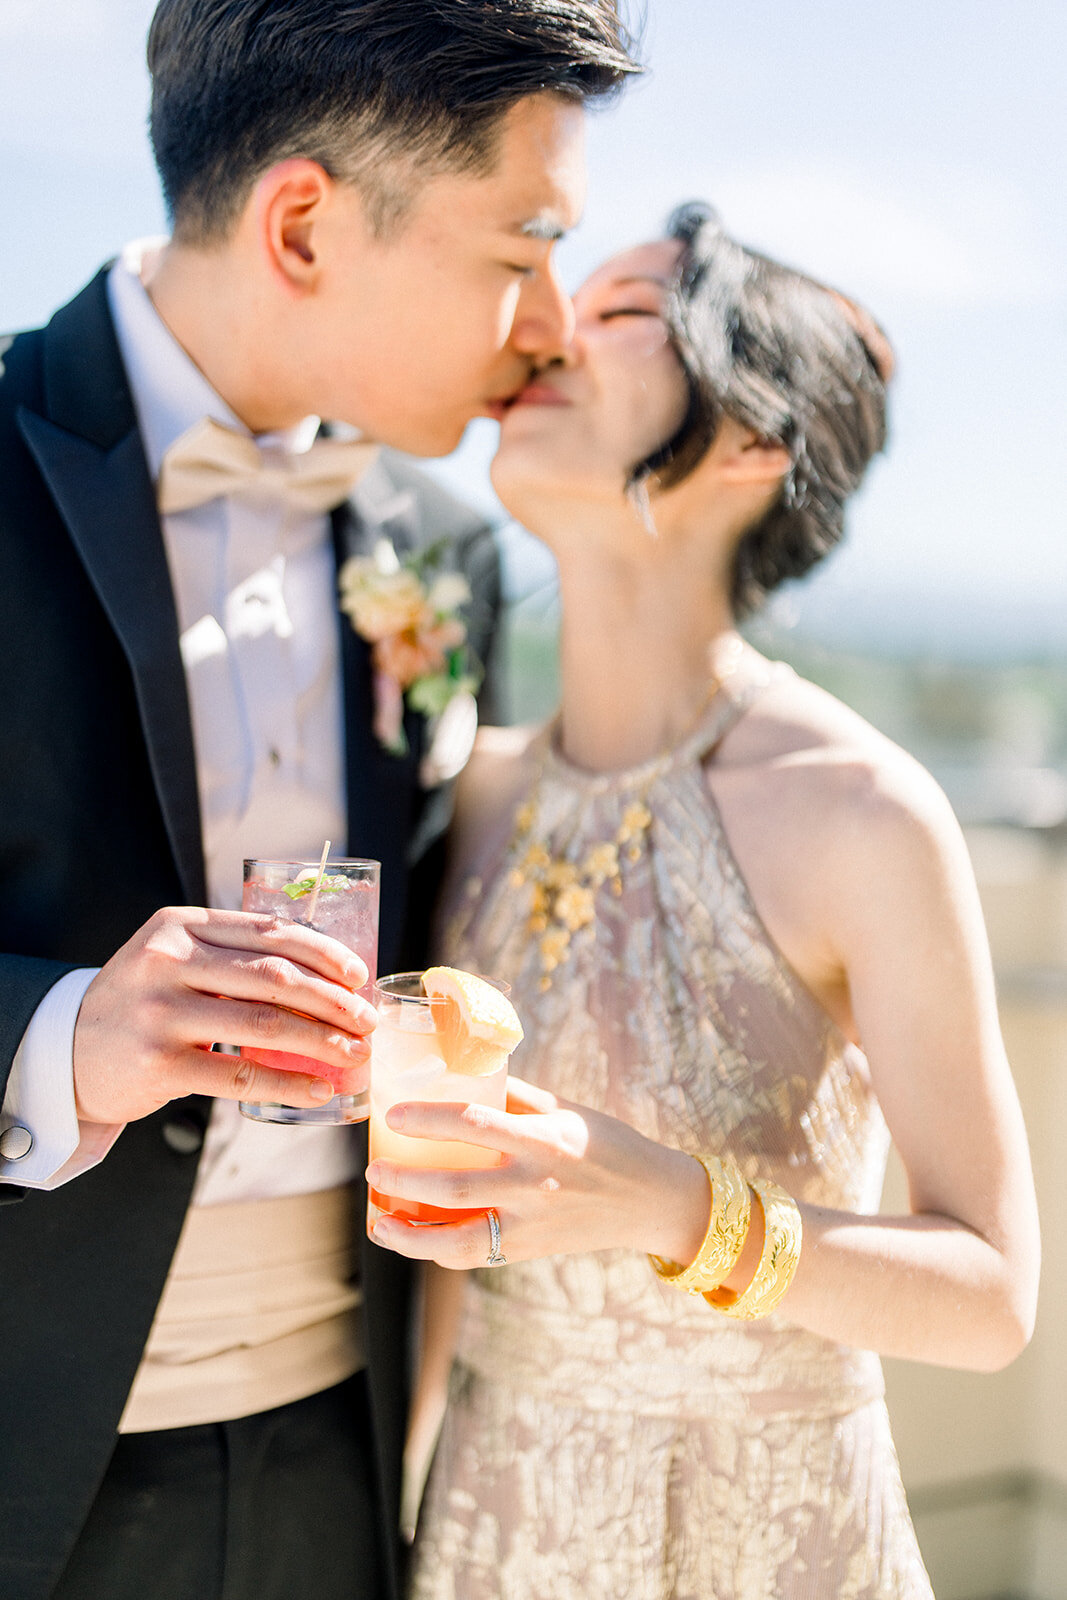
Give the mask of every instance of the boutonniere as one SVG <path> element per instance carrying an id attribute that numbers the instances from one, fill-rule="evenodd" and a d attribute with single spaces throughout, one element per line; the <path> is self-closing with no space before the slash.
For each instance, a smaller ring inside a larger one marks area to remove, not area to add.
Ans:
<path id="1" fill-rule="evenodd" d="M 356 632 L 370 644 L 374 678 L 374 731 L 381 744 L 394 755 L 405 755 L 408 746 L 403 724 L 404 704 L 428 718 L 439 718 L 458 695 L 472 696 L 481 681 L 481 671 L 468 645 L 466 624 L 457 612 L 472 597 L 465 577 L 442 568 L 445 540 L 400 560 L 390 539 L 379 539 L 371 556 L 348 558 L 339 571 L 340 604 Z"/>

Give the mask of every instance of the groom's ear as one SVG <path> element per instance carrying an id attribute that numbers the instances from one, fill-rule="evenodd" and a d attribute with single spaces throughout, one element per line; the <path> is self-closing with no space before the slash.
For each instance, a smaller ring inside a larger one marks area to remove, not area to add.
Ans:
<path id="1" fill-rule="evenodd" d="M 338 183 L 317 163 L 305 158 L 292 158 L 274 165 L 258 181 L 249 204 L 249 218 L 260 254 L 273 281 L 288 294 L 298 297 L 313 291 L 321 273 L 322 242 L 330 214 L 338 202 Z"/>

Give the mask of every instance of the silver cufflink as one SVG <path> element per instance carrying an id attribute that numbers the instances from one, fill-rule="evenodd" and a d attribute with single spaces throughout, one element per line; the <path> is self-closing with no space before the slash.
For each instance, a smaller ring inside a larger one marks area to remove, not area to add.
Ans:
<path id="1" fill-rule="evenodd" d="M 33 1134 L 26 1128 L 14 1124 L 0 1133 L 0 1158 L 13 1162 L 23 1159 L 32 1151 L 34 1144 Z"/>

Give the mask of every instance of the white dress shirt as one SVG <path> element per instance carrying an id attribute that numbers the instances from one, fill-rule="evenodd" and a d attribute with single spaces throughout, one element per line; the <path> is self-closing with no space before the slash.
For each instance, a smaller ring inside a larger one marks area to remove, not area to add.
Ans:
<path id="1" fill-rule="evenodd" d="M 209 906 L 240 908 L 243 857 L 318 859 L 325 838 L 341 844 L 347 835 L 343 758 L 344 741 L 334 560 L 328 516 L 304 513 L 261 499 L 229 497 L 161 518 L 174 593 L 195 745 Z M 61 978 L 37 1008 L 16 1055 L 0 1118 L 0 1129 L 18 1124 L 34 1136 L 33 1150 L 19 1161 L 0 1160 L 0 1180 L 40 1189 L 52 1189 L 101 1161 L 122 1129 L 77 1123 L 73 1084 L 73 1035 L 79 1004 L 97 969 L 83 969 Z M 141 281 L 142 266 L 163 241 L 142 241 L 127 248 L 108 276 L 109 301 L 153 482 L 168 446 L 204 415 L 248 434 L 161 320 Z M 215 1101 L 192 1203 L 209 1205 L 308 1192 L 351 1181 L 358 1169 L 358 1149 L 348 1128 L 259 1124 L 241 1117 L 235 1102 Z M 297 452 L 311 445 L 319 420 L 311 416 L 284 434 L 256 437 L 259 447 Z"/>

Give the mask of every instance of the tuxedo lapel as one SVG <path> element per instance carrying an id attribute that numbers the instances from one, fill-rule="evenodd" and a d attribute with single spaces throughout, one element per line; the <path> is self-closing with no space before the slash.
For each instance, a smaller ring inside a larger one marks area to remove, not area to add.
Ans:
<path id="1" fill-rule="evenodd" d="M 172 590 L 156 505 L 129 391 L 107 305 L 104 273 L 48 324 L 45 348 L 46 416 L 21 407 L 19 428 L 53 497 L 131 669 L 157 793 L 178 871 L 189 903 L 202 905 L 206 896 L 193 742 Z"/>
<path id="2" fill-rule="evenodd" d="M 392 755 L 381 746 L 373 731 L 373 672 L 368 644 L 355 631 L 343 612 L 340 621 L 344 694 L 348 852 L 381 861 L 382 869 L 380 944 L 383 961 L 391 962 L 402 932 L 406 897 L 407 843 L 411 835 L 423 733 L 422 718 L 409 713 L 404 718 L 410 748 L 404 756 Z M 379 494 L 379 469 L 374 467 L 360 484 L 354 501 L 342 504 L 333 514 L 334 543 L 338 569 L 351 554 L 369 554 L 378 538 L 389 536 L 400 549 L 410 542 L 398 526 L 397 513 L 403 510 L 400 496 Z"/>

